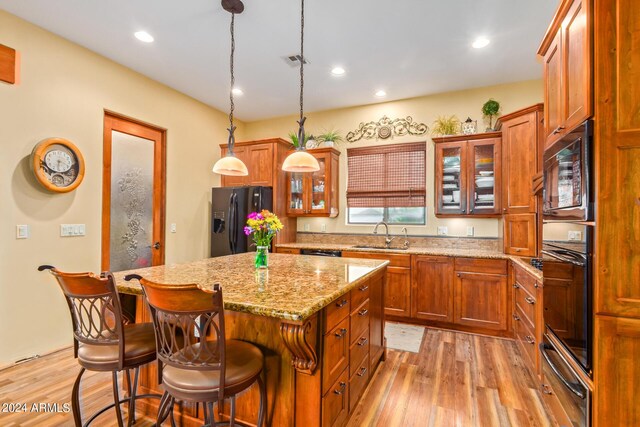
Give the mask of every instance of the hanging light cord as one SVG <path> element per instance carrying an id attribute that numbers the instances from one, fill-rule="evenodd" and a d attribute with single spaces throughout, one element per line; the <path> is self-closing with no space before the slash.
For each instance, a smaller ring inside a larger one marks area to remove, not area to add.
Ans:
<path id="1" fill-rule="evenodd" d="M 304 55 L 304 0 L 301 0 L 301 36 L 300 59 L 300 115 L 298 135 L 298 150 L 304 150 L 304 140 L 305 136 L 304 123 L 307 117 L 304 117 L 303 104 L 304 100 L 303 96 L 304 92 L 304 64 L 305 60 Z"/>
<path id="2" fill-rule="evenodd" d="M 235 13 L 231 13 L 232 17 L 230 26 L 231 40 L 230 67 L 230 111 L 229 116 L 230 126 L 227 130 L 229 131 L 228 146 L 228 152 L 231 156 L 234 154 L 233 150 L 235 142 L 234 132 L 236 128 L 233 123 L 234 113 L 234 104 L 233 89 L 235 84 L 234 71 L 234 62 L 235 42 L 234 29 Z"/>

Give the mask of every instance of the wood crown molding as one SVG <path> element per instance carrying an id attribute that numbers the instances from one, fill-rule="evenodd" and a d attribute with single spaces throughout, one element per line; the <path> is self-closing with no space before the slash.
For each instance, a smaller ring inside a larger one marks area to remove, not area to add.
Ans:
<path id="1" fill-rule="evenodd" d="M 534 112 L 542 112 L 544 108 L 544 103 L 539 103 L 516 111 L 515 111 L 506 115 L 500 116 L 496 121 L 496 130 L 500 130 L 503 122 Z"/>
<path id="2" fill-rule="evenodd" d="M 540 56 L 544 56 L 554 39 L 558 30 L 567 14 L 568 11 L 574 0 L 562 0 L 548 28 L 538 49 L 537 54 Z"/>
<path id="3" fill-rule="evenodd" d="M 463 135 L 458 135 L 439 137 L 431 138 L 436 143 L 440 143 L 453 142 L 475 140 L 484 139 L 499 138 L 502 136 L 502 132 L 486 132 L 482 133 Z"/>
<path id="4" fill-rule="evenodd" d="M 235 146 L 244 146 L 253 145 L 261 143 L 275 143 L 287 146 L 292 146 L 291 142 L 290 142 L 278 137 L 274 138 L 270 138 L 255 140 L 245 141 L 241 141 L 235 142 Z M 227 142 L 219 144 L 220 148 L 224 148 L 227 147 Z"/>

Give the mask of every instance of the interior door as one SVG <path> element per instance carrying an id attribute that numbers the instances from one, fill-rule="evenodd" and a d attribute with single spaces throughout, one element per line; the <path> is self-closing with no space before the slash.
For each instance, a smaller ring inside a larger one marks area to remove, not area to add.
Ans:
<path id="1" fill-rule="evenodd" d="M 165 139 L 166 131 L 106 112 L 104 119 L 103 150 L 103 195 L 102 218 L 102 270 L 119 271 L 163 264 L 165 256 L 164 246 L 165 216 Z"/>

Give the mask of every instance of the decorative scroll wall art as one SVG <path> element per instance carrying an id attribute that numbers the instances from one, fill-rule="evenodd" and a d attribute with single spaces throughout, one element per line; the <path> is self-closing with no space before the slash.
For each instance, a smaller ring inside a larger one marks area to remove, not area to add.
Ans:
<path id="1" fill-rule="evenodd" d="M 416 135 L 423 135 L 427 133 L 429 128 L 426 124 L 413 121 L 412 117 L 408 116 L 404 118 L 391 119 L 384 115 L 380 120 L 376 122 L 372 121 L 367 123 L 360 123 L 358 129 L 347 133 L 346 138 L 348 142 L 355 142 L 364 139 L 387 139 L 395 136 Z"/>

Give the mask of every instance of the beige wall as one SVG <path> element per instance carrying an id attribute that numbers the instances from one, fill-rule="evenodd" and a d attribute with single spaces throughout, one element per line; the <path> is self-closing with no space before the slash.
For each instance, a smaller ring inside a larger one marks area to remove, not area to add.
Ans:
<path id="1" fill-rule="evenodd" d="M 0 234 L 0 367 L 23 357 L 53 350 L 71 344 L 71 325 L 63 298 L 53 279 L 48 274 L 35 271 L 38 265 L 45 263 L 70 271 L 100 269 L 102 144 L 103 110 L 108 109 L 167 129 L 167 224 L 177 223 L 177 234 L 166 233 L 166 262 L 177 262 L 207 257 L 209 216 L 210 188 L 220 182 L 210 169 L 219 156 L 218 144 L 226 140 L 226 115 L 113 62 L 6 13 L 0 10 L 0 42 L 16 49 L 21 53 L 21 82 L 17 85 L 0 84 L 0 216 L 2 223 Z M 31 176 L 26 161 L 34 145 L 41 140 L 53 136 L 64 137 L 74 142 L 83 153 L 86 163 L 86 177 L 78 189 L 70 194 L 53 194 L 43 191 Z M 86 237 L 59 237 L 60 223 L 86 223 Z M 29 224 L 31 237 L 25 240 L 15 239 L 15 224 Z M 243 124 L 239 123 L 239 138 L 243 137 Z"/>
<path id="2" fill-rule="evenodd" d="M 468 117 L 478 120 L 478 127 L 483 130 L 488 124 L 483 125 L 480 110 L 484 102 L 491 97 L 499 101 L 502 106 L 502 113 L 508 113 L 543 101 L 542 80 L 535 80 L 440 94 L 397 101 L 307 114 L 306 130 L 313 134 L 319 134 L 325 129 L 338 129 L 342 135 L 357 128 L 360 122 L 378 121 L 384 114 L 392 119 L 410 116 L 416 121 L 426 123 L 431 129 L 434 119 L 439 115 L 448 115 L 455 114 L 463 121 Z M 327 232 L 340 232 L 369 233 L 373 228 L 369 225 L 346 225 L 346 198 L 345 194 L 347 181 L 346 148 L 370 145 L 420 141 L 428 140 L 427 163 L 427 218 L 425 226 L 408 226 L 410 234 L 423 235 L 437 235 L 437 226 L 447 226 L 449 235 L 466 236 L 467 226 L 473 226 L 477 237 L 498 237 L 502 234 L 501 221 L 494 219 L 437 219 L 434 214 L 434 145 L 428 136 L 408 136 L 385 141 L 363 140 L 353 143 L 343 143 L 339 148 L 342 152 L 340 164 L 340 215 L 336 218 L 302 218 L 298 220 L 298 231 L 305 231 L 306 227 L 311 231 L 320 232 L 325 224 Z M 295 116 L 246 123 L 245 136 L 249 139 L 255 139 L 278 136 L 287 139 L 288 132 L 296 129 Z M 402 226 L 393 226 L 391 231 L 398 234 Z"/>

